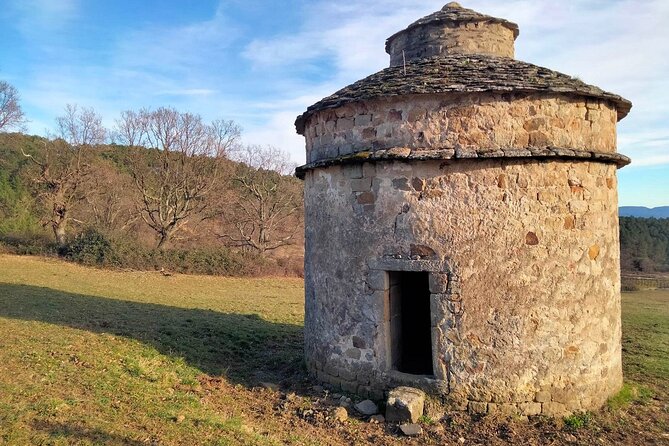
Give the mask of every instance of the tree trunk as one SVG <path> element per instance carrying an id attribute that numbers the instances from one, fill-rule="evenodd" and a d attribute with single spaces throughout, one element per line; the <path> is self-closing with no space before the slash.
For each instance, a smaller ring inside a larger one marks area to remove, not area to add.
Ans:
<path id="1" fill-rule="evenodd" d="M 161 234 L 156 248 L 159 250 L 161 250 L 163 249 L 165 244 L 169 241 L 169 233 L 165 232 Z"/>
<path id="2" fill-rule="evenodd" d="M 57 246 L 61 247 L 65 246 L 67 242 L 66 229 L 66 220 L 62 220 L 53 224 L 53 229 L 56 240 Z"/>

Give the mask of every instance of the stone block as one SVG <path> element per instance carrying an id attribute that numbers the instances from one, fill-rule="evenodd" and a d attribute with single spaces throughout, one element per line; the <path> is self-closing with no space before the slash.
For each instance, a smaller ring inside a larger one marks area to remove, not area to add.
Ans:
<path id="1" fill-rule="evenodd" d="M 324 372 L 327 374 L 333 376 L 338 376 L 339 374 L 339 369 L 332 361 L 325 363 Z"/>
<path id="2" fill-rule="evenodd" d="M 366 177 L 374 177 L 376 174 L 376 164 L 374 163 L 364 163 L 362 166 L 363 176 Z"/>
<path id="3" fill-rule="evenodd" d="M 475 414 L 482 415 L 487 413 L 488 411 L 488 403 L 484 402 L 480 402 L 472 401 L 468 403 L 468 410 L 471 414 Z"/>
<path id="4" fill-rule="evenodd" d="M 371 192 L 360 192 L 362 193 L 358 193 L 356 199 L 357 199 L 357 203 L 363 205 L 370 204 L 374 204 L 375 200 L 375 195 Z"/>
<path id="5" fill-rule="evenodd" d="M 373 290 L 377 290 L 384 291 L 389 289 L 389 277 L 387 272 L 383 271 L 373 270 L 368 273 L 367 279 L 367 283 Z"/>
<path id="6" fill-rule="evenodd" d="M 353 393 L 357 393 L 358 388 L 358 384 L 354 381 L 350 381 L 342 380 L 340 385 L 342 390 L 346 392 Z"/>
<path id="7" fill-rule="evenodd" d="M 371 190 L 372 178 L 368 177 L 368 178 L 351 179 L 351 188 L 353 192 L 366 192 Z"/>
<path id="8" fill-rule="evenodd" d="M 409 183 L 409 179 L 407 178 L 396 178 L 392 180 L 392 184 L 394 188 L 399 190 L 406 191 L 411 191 L 412 189 Z"/>
<path id="9" fill-rule="evenodd" d="M 586 201 L 580 200 L 574 200 L 569 202 L 569 209 L 571 213 L 578 214 L 582 214 L 588 211 L 588 204 Z"/>
<path id="10" fill-rule="evenodd" d="M 358 348 L 351 348 L 347 349 L 345 354 L 346 356 L 347 357 L 352 359 L 359 360 L 361 356 L 361 350 Z"/>
<path id="11" fill-rule="evenodd" d="M 536 393 L 535 397 L 535 401 L 539 403 L 541 403 L 550 402 L 552 398 L 551 393 L 547 391 L 540 391 Z"/>
<path id="12" fill-rule="evenodd" d="M 393 110 L 395 109 L 388 111 L 388 121 L 393 121 L 397 122 L 398 121 L 402 121 L 402 115 L 403 115 L 401 110 Z"/>
<path id="13" fill-rule="evenodd" d="M 350 118 L 338 118 L 336 126 L 336 130 L 339 132 L 349 130 L 353 128 L 354 124 L 354 120 Z"/>
<path id="14" fill-rule="evenodd" d="M 447 293 L 448 289 L 449 279 L 447 274 L 439 273 L 429 273 L 429 289 L 432 294 L 440 294 Z"/>
<path id="15" fill-rule="evenodd" d="M 410 387 L 400 387 L 390 390 L 386 404 L 386 419 L 390 422 L 408 422 L 415 423 L 423 414 L 425 399 L 425 393 L 421 390 Z"/>
<path id="16" fill-rule="evenodd" d="M 382 400 L 384 397 L 384 392 L 381 390 L 376 388 L 372 388 L 370 389 L 368 397 L 374 400 Z"/>
<path id="17" fill-rule="evenodd" d="M 368 125 L 370 124 L 372 120 L 372 116 L 368 114 L 364 114 L 362 115 L 358 115 L 354 118 L 354 122 L 355 126 L 363 126 Z"/>
<path id="18" fill-rule="evenodd" d="M 542 404 L 542 415 L 550 417 L 563 417 L 569 415 L 569 412 L 566 407 L 565 404 L 556 402 L 546 402 Z"/>
<path id="19" fill-rule="evenodd" d="M 529 416 L 533 416 L 541 414 L 542 408 L 541 403 L 535 402 L 527 402 L 525 403 L 519 403 L 518 406 L 519 411 L 522 415 Z"/>
<path id="20" fill-rule="evenodd" d="M 359 179 L 363 177 L 363 169 L 361 165 L 359 164 L 353 164 L 346 167 L 348 177 L 352 179 Z"/>
<path id="21" fill-rule="evenodd" d="M 504 416 L 509 416 L 514 415 L 518 413 L 518 408 L 516 404 L 510 403 L 488 403 L 488 414 L 496 414 Z"/>

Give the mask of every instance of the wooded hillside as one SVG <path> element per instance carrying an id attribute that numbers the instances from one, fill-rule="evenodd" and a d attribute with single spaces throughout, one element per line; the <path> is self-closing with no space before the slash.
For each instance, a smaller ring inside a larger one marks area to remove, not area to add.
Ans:
<path id="1" fill-rule="evenodd" d="M 131 145 L 94 143 L 73 144 L 61 138 L 46 138 L 15 133 L 0 133 L 0 243 L 13 252 L 26 253 L 56 253 L 84 263 L 143 269 L 163 268 L 174 271 L 223 274 L 300 274 L 303 248 L 302 207 L 302 184 L 291 175 L 286 156 L 270 147 L 242 146 L 236 143 L 238 132 L 231 123 L 224 123 L 211 134 L 189 134 L 187 144 L 160 140 L 163 135 L 155 131 L 154 138 L 138 139 Z M 163 144 L 172 144 L 168 151 Z"/>
<path id="2" fill-rule="evenodd" d="M 620 217 L 621 265 L 623 271 L 654 272 L 669 272 L 669 219 L 626 217 Z"/>

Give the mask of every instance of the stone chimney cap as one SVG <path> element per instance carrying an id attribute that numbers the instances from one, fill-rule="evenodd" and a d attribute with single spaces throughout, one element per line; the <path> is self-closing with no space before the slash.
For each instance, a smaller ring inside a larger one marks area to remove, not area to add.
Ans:
<path id="1" fill-rule="evenodd" d="M 386 52 L 390 54 L 390 44 L 396 37 L 414 28 L 429 24 L 448 23 L 486 22 L 493 23 L 498 23 L 507 28 L 513 31 L 514 39 L 518 37 L 519 33 L 519 28 L 517 24 L 504 19 L 494 17 L 482 14 L 470 9 L 465 8 L 456 2 L 449 2 L 441 10 L 426 16 L 414 22 L 404 29 L 390 36 L 386 41 Z"/>

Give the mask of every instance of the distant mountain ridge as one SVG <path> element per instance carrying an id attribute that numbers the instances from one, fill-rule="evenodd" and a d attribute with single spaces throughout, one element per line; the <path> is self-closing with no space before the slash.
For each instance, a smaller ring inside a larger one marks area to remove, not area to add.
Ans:
<path id="1" fill-rule="evenodd" d="M 666 206 L 651 208 L 640 206 L 623 206 L 619 208 L 619 215 L 625 217 L 632 217 L 655 218 L 669 218 L 669 206 Z"/>

